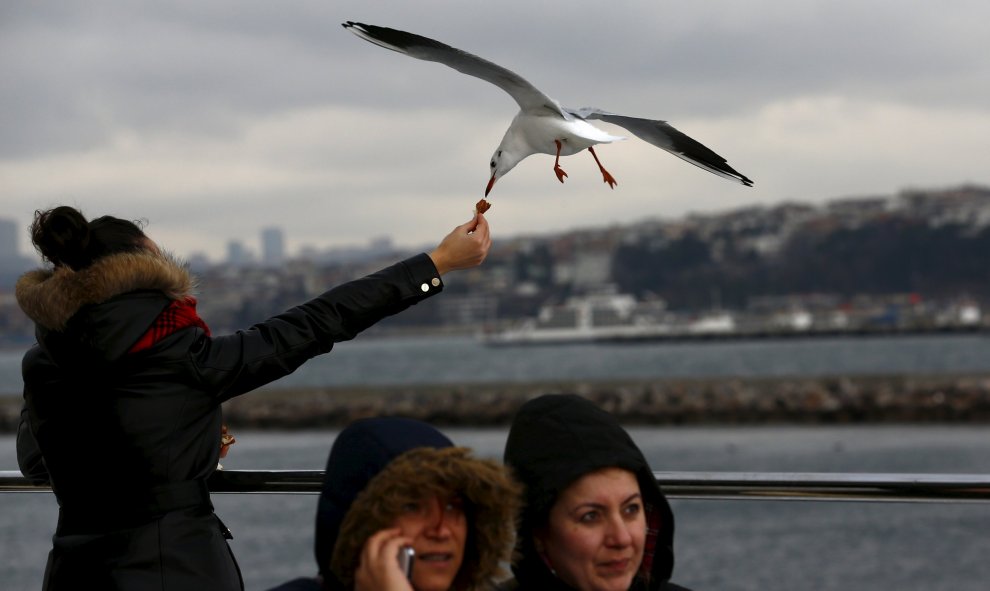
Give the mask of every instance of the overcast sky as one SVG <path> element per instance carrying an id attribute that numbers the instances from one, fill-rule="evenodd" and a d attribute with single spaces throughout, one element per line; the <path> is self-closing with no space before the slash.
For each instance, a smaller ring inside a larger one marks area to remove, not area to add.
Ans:
<path id="1" fill-rule="evenodd" d="M 817 203 L 840 197 L 893 194 L 904 188 L 933 188 L 990 181 L 990 4 L 984 0 L 754 0 L 559 2 L 501 0 L 497 2 L 370 2 L 366 0 L 188 1 L 85 0 L 40 3 L 14 0 L 0 3 L 0 214 L 26 227 L 34 210 L 64 203 L 79 206 L 89 217 L 107 213 L 148 222 L 146 230 L 157 241 L 183 257 L 200 250 L 220 259 L 229 240 L 238 238 L 256 250 L 260 228 L 274 224 L 286 230 L 290 252 L 305 244 L 321 247 L 365 244 L 374 237 L 389 236 L 399 245 L 431 244 L 469 217 L 488 180 L 488 160 L 517 109 L 511 98 L 489 83 L 374 46 L 345 31 L 339 23 L 352 20 L 402 29 L 442 41 L 510 68 L 568 107 L 596 106 L 627 115 L 663 119 L 726 157 L 730 165 L 756 181 L 752 189 L 721 179 L 634 138 L 597 150 L 619 185 L 612 191 L 604 184 L 591 156 L 583 152 L 560 161 L 570 176 L 562 186 L 553 175 L 551 156 L 529 157 L 495 186 L 489 218 L 495 238 L 764 204 L 795 200 Z"/>

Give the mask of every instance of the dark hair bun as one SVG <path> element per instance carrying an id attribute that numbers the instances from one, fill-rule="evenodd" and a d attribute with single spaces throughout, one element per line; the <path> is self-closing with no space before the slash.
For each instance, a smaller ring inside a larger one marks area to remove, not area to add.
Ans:
<path id="1" fill-rule="evenodd" d="M 46 211 L 36 211 L 34 221 L 31 227 L 32 242 L 44 258 L 57 266 L 64 265 L 77 270 L 88 265 L 91 257 L 87 253 L 90 243 L 91 234 L 88 222 L 79 210 L 68 206 L 60 206 Z"/>

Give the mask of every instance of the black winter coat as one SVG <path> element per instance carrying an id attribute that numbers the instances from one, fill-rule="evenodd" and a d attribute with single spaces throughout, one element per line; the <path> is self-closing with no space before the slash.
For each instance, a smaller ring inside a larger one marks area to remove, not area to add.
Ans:
<path id="1" fill-rule="evenodd" d="M 64 268 L 29 272 L 17 282 L 18 304 L 36 324 L 38 344 L 26 353 L 22 367 L 27 425 L 19 428 L 18 457 L 22 473 L 37 480 L 49 478 L 61 509 L 43 588 L 52 590 L 74 588 L 226 591 L 244 588 L 237 565 L 225 540 L 226 530 L 213 513 L 205 480 L 218 468 L 222 402 L 291 373 L 308 359 L 331 350 L 335 343 L 348 340 L 378 321 L 443 290 L 437 270 L 424 253 L 363 278 L 338 286 L 306 303 L 235 334 L 213 337 L 194 325 L 167 334 L 149 349 L 134 353 L 129 350 L 173 301 L 189 297 L 193 284 L 188 272 L 167 256 L 143 252 L 107 256 L 80 272 Z"/>

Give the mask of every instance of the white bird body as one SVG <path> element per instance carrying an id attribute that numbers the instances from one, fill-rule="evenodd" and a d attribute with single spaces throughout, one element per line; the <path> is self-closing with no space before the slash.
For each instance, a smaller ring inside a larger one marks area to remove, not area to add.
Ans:
<path id="1" fill-rule="evenodd" d="M 555 100 L 546 95 L 516 73 L 474 55 L 425 37 L 393 29 L 348 21 L 343 26 L 360 37 L 375 44 L 418 59 L 437 62 L 469 75 L 483 79 L 501 88 L 516 100 L 520 107 L 490 161 L 491 176 L 485 192 L 487 197 L 495 182 L 528 156 L 539 153 L 555 155 L 554 171 L 561 183 L 567 175 L 559 166 L 559 156 L 569 156 L 586 149 L 593 155 L 606 183 L 614 188 L 616 181 L 602 166 L 592 146 L 627 139 L 606 132 L 589 123 L 587 119 L 597 119 L 622 127 L 642 139 L 712 173 L 751 187 L 752 181 L 728 165 L 726 160 L 708 148 L 662 121 L 620 115 L 595 108 L 572 109 L 563 107 Z"/>
<path id="2" fill-rule="evenodd" d="M 540 153 L 555 155 L 556 151 L 552 141 L 547 142 L 547 138 L 558 140 L 563 144 L 560 153 L 561 157 L 571 155 L 598 144 L 625 140 L 625 137 L 611 135 L 583 120 L 577 119 L 568 120 L 520 111 L 513 119 L 499 147 L 504 150 L 511 145 L 517 145 L 529 151 L 525 155 Z"/>

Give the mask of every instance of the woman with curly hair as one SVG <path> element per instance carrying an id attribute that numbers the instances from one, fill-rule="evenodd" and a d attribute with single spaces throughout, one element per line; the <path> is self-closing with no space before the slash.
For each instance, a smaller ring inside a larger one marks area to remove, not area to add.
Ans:
<path id="1" fill-rule="evenodd" d="M 473 458 L 466 448 L 454 447 L 450 440 L 430 425 L 416 420 L 390 417 L 359 420 L 339 433 L 328 458 L 324 487 L 317 506 L 315 554 L 320 574 L 315 578 L 300 578 L 278 587 L 274 591 L 467 591 L 491 588 L 502 562 L 510 558 L 519 490 L 498 462 Z M 401 570 L 398 555 L 410 547 L 414 556 L 410 572 Z"/>

